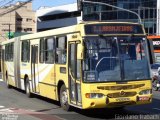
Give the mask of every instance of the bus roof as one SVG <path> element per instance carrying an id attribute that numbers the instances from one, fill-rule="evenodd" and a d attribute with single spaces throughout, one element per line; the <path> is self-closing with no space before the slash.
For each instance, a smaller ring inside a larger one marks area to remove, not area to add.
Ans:
<path id="1" fill-rule="evenodd" d="M 10 39 L 6 41 L 4 41 L 3 40 L 2 45 L 5 44 L 6 44 L 15 40 L 16 39 L 27 40 L 40 38 L 45 37 L 57 35 L 63 35 L 67 33 L 74 33 L 79 32 L 81 28 L 80 26 L 82 26 L 88 24 L 97 24 L 102 23 L 115 24 L 113 23 L 117 24 L 115 23 L 124 24 L 135 24 L 139 25 L 137 24 L 142 25 L 138 23 L 128 22 L 109 22 L 101 21 L 103 22 L 95 21 L 82 21 L 82 22 L 76 25 L 64 27 L 63 28 L 59 28 L 45 31 L 35 33 L 31 34 L 29 34 L 25 35 Z"/>

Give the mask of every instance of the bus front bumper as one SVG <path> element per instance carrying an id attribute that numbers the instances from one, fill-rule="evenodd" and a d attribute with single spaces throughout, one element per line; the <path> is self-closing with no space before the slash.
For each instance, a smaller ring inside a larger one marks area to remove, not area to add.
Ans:
<path id="1" fill-rule="evenodd" d="M 131 97 L 127 97 L 113 98 L 109 98 L 105 96 L 101 98 L 95 98 L 93 99 L 89 98 L 85 98 L 85 102 L 82 103 L 84 103 L 83 105 L 83 109 L 98 108 L 112 108 L 124 106 L 133 105 L 148 104 L 152 102 L 152 96 L 151 94 L 149 95 L 137 96 Z"/>

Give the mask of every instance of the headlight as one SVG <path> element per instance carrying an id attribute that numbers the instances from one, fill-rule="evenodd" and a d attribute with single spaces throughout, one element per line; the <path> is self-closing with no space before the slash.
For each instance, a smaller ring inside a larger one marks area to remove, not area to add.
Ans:
<path id="1" fill-rule="evenodd" d="M 150 90 L 143 90 L 139 92 L 139 95 L 145 95 L 153 93 L 152 92 L 152 90 L 148 89 Z"/>
<path id="2" fill-rule="evenodd" d="M 86 98 L 102 98 L 104 95 L 101 93 L 87 93 L 85 94 Z"/>

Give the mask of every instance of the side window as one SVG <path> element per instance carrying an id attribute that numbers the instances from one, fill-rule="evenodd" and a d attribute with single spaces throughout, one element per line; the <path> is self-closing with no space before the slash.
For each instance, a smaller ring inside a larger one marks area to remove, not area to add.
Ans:
<path id="1" fill-rule="evenodd" d="M 54 43 L 55 41 L 53 37 L 52 38 L 48 38 L 42 39 L 40 41 L 40 63 L 44 63 L 42 62 L 49 63 L 54 63 L 54 53 L 55 49 L 54 45 L 55 47 Z"/>
<path id="2" fill-rule="evenodd" d="M 8 61 L 8 45 L 9 44 L 5 45 L 5 61 Z"/>
<path id="3" fill-rule="evenodd" d="M 46 63 L 54 63 L 54 38 L 47 38 L 49 39 L 45 39 L 45 43 L 44 46 L 45 44 L 44 48 L 45 46 L 44 53 L 45 59 L 44 59 Z"/>
<path id="4" fill-rule="evenodd" d="M 65 36 L 61 37 L 57 37 L 56 42 L 56 63 L 61 64 L 66 64 L 67 56 L 67 37 Z"/>
<path id="5" fill-rule="evenodd" d="M 38 56 L 40 56 L 39 60 L 41 60 L 38 62 L 43 63 L 44 61 L 44 51 L 43 53 L 44 49 L 44 41 L 43 37 L 40 41 L 40 55 Z"/>
<path id="6" fill-rule="evenodd" d="M 29 62 L 30 60 L 30 42 L 28 41 L 22 41 L 21 55 L 21 61 L 24 62 Z"/>
<path id="7" fill-rule="evenodd" d="M 8 48 L 6 44 L 5 46 L 5 61 L 7 61 L 7 55 L 8 49 L 7 51 Z"/>
<path id="8" fill-rule="evenodd" d="M 5 60 L 8 61 L 13 61 L 14 48 L 14 44 L 12 43 L 8 43 L 10 44 L 5 45 Z"/>
<path id="9" fill-rule="evenodd" d="M 10 61 L 13 61 L 13 58 L 14 54 L 13 56 L 14 52 L 14 44 L 12 42 L 10 45 L 10 56 L 9 54 L 10 58 Z"/>

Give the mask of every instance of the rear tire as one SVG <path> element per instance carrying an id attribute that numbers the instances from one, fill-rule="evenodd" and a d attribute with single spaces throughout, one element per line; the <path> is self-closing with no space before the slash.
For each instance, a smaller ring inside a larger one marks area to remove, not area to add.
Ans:
<path id="1" fill-rule="evenodd" d="M 70 111 L 71 107 L 68 103 L 68 97 L 67 90 L 64 84 L 63 84 L 60 89 L 60 104 L 63 109 L 67 111 Z"/>

